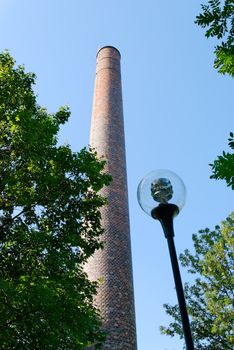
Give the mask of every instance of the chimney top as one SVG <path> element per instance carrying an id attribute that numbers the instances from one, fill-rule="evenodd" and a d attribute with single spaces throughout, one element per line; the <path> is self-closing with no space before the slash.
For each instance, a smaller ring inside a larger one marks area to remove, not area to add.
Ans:
<path id="1" fill-rule="evenodd" d="M 101 50 L 102 51 L 104 49 L 109 49 L 107 48 L 115 50 L 117 52 L 121 59 L 121 55 L 118 49 L 113 46 L 107 45 L 108 46 L 104 46 L 99 49 L 97 53 L 96 58 L 99 54 Z"/>

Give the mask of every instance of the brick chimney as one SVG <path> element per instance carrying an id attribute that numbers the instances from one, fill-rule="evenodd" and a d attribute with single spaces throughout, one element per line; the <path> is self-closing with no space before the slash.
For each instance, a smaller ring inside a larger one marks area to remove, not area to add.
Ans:
<path id="1" fill-rule="evenodd" d="M 102 280 L 95 303 L 100 310 L 103 321 L 103 326 L 108 335 L 103 350 L 137 350 L 135 318 L 132 267 L 130 233 L 129 220 L 128 197 L 126 167 L 124 129 L 120 61 L 120 53 L 115 47 L 107 46 L 100 49 L 97 54 L 96 73 L 90 139 L 90 143 L 96 150 L 99 156 L 104 156 L 107 161 L 106 170 L 113 178 L 112 184 L 102 190 L 102 194 L 108 199 L 108 203 L 102 210 L 102 224 L 105 231 L 103 238 L 105 245 L 104 249 L 96 252 L 89 262 L 86 270 L 91 280 Z"/>

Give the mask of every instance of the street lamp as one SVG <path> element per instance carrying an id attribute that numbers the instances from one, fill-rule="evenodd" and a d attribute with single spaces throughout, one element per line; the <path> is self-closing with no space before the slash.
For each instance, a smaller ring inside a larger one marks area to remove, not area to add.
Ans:
<path id="1" fill-rule="evenodd" d="M 159 220 L 162 226 L 166 239 L 167 239 L 171 262 L 174 278 L 177 296 L 181 315 L 184 337 L 187 350 L 194 350 L 194 348 L 189 321 L 185 300 L 176 251 L 174 241 L 174 237 L 173 218 L 178 215 L 180 211 L 183 207 L 185 202 L 186 190 L 183 181 L 174 173 L 168 170 L 157 170 L 151 172 L 144 177 L 139 184 L 137 194 L 138 201 L 142 209 L 153 218 Z"/>

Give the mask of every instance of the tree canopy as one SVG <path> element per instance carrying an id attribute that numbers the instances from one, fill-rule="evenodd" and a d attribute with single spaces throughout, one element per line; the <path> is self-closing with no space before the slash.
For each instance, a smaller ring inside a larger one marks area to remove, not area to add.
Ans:
<path id="1" fill-rule="evenodd" d="M 93 297 L 96 292 L 97 285 L 89 281 L 83 269 L 83 265 L 95 250 L 102 247 L 101 236 L 103 232 L 100 222 L 100 207 L 105 204 L 105 200 L 98 192 L 104 185 L 108 185 L 111 177 L 103 172 L 105 161 L 97 158 L 96 153 L 91 150 L 83 149 L 78 153 L 73 152 L 68 145 L 57 145 L 57 137 L 60 126 L 68 120 L 71 111 L 66 107 L 61 107 L 56 113 L 51 114 L 37 104 L 33 86 L 35 82 L 35 74 L 26 73 L 23 66 L 15 67 L 15 62 L 8 52 L 1 52 L 0 57 L 0 228 L 0 341 L 2 350 L 24 349 L 29 350 L 53 349 L 60 350 L 83 349 L 86 345 L 96 344 L 97 348 L 104 338 L 100 325 L 98 311 L 93 306 Z"/>
<path id="2" fill-rule="evenodd" d="M 214 66 L 220 73 L 224 74 L 228 74 L 234 78 L 234 4 L 233 0 L 227 0 L 223 1 L 219 0 L 210 0 L 205 4 L 201 5 L 202 9 L 202 13 L 197 16 L 195 23 L 204 28 L 207 28 L 205 34 L 206 38 L 215 37 L 221 42 L 215 47 L 215 53 L 216 57 L 214 62 Z"/>
<path id="3" fill-rule="evenodd" d="M 200 230 L 198 234 L 193 234 L 193 239 L 195 254 L 186 249 L 184 253 L 180 255 L 180 260 L 183 266 L 187 268 L 188 272 L 193 275 L 195 279 L 193 284 L 186 284 L 185 289 L 185 295 L 187 303 L 188 313 L 191 320 L 191 328 L 193 336 L 195 348 L 201 350 L 232 350 L 234 346 L 234 335 L 233 331 L 234 315 L 234 309 L 233 305 L 234 293 L 234 212 L 222 223 L 221 227 L 217 226 L 212 231 L 208 229 Z M 183 339 L 183 332 L 178 304 L 174 306 L 166 304 L 164 306 L 168 315 L 175 319 L 166 327 L 161 325 L 161 332 L 171 336 L 178 335 Z"/>
<path id="4" fill-rule="evenodd" d="M 216 160 L 211 165 L 213 174 L 211 176 L 212 179 L 218 179 L 225 180 L 228 187 L 229 185 L 234 191 L 234 154 L 229 152 L 225 152 L 223 151 L 222 155 L 218 156 Z M 234 141 L 233 134 L 231 131 L 229 141 L 229 145 L 232 150 L 234 150 Z"/>

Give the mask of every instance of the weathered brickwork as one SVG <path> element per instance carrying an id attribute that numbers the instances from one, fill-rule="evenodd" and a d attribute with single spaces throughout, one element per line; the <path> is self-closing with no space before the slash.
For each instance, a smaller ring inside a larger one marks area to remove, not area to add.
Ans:
<path id="1" fill-rule="evenodd" d="M 101 277 L 104 280 L 99 289 L 96 303 L 101 312 L 105 329 L 109 335 L 105 344 L 104 350 L 137 350 L 136 339 L 134 302 L 132 270 L 130 234 L 129 224 L 128 201 L 124 133 L 123 111 L 121 82 L 120 61 L 120 54 L 117 49 L 110 47 L 104 47 L 98 52 L 97 57 L 96 74 L 90 140 L 90 144 L 95 148 L 100 156 L 104 156 L 107 160 L 106 170 L 112 175 L 113 179 L 112 184 L 101 192 L 108 198 L 108 204 L 102 209 L 102 221 L 105 232 L 103 239 L 105 242 L 105 249 L 97 252 L 89 262 L 87 268 L 87 272 L 92 280 L 96 280 Z"/>

